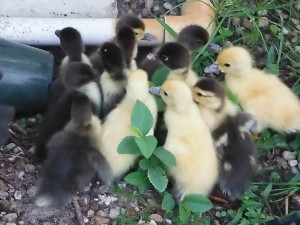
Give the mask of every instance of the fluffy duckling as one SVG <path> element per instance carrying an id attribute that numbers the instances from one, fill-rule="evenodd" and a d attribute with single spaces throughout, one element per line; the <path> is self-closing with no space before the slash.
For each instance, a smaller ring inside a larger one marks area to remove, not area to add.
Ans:
<path id="1" fill-rule="evenodd" d="M 133 15 L 125 14 L 127 15 L 124 15 L 117 21 L 116 26 L 116 33 L 122 28 L 127 26 L 133 29 L 136 39 L 136 40 L 140 40 L 144 38 L 145 32 L 145 25 L 141 19 Z"/>
<path id="2" fill-rule="evenodd" d="M 142 101 L 149 109 L 152 115 L 155 120 L 157 113 L 157 108 L 156 103 L 153 97 L 149 92 L 149 89 L 147 75 L 145 71 L 139 69 L 130 73 L 128 79 L 128 84 L 126 90 L 126 94 L 124 98 L 108 115 L 106 119 L 103 124 L 103 131 L 100 151 L 104 155 L 111 166 L 112 170 L 112 180 L 115 180 L 119 178 L 129 170 L 131 166 L 135 163 L 138 156 L 129 154 L 120 154 L 116 151 L 119 144 L 126 136 L 135 135 L 131 128 L 131 113 L 134 106 L 137 100 Z M 153 129 L 148 133 L 153 135 Z"/>
<path id="3" fill-rule="evenodd" d="M 177 42 L 181 44 L 186 47 L 189 51 L 194 51 L 198 50 L 202 47 L 208 42 L 209 38 L 209 34 L 207 30 L 200 26 L 196 25 L 190 25 L 183 28 L 178 35 L 177 40 Z"/>
<path id="4" fill-rule="evenodd" d="M 196 104 L 194 103 L 191 91 L 189 87 L 181 81 L 173 80 L 167 80 L 161 87 L 160 93 L 167 106 L 164 117 L 168 132 L 164 147 L 172 153 L 173 153 L 176 158 L 176 165 L 169 168 L 170 175 L 174 178 L 175 182 L 176 198 L 181 202 L 185 196 L 191 194 L 197 194 L 208 195 L 216 183 L 218 178 L 218 161 L 212 138 L 208 128 L 201 116 L 200 112 Z"/>
<path id="5" fill-rule="evenodd" d="M 63 29 L 55 31 L 55 35 L 60 39 L 60 43 L 61 47 L 65 53 L 66 55 L 62 61 L 60 68 L 61 67 L 62 68 L 68 63 L 74 61 L 80 61 L 85 63 L 91 66 L 91 63 L 88 57 L 84 54 L 85 48 L 80 34 L 79 31 L 71 27 L 67 27 Z"/>
<path id="6" fill-rule="evenodd" d="M 252 173 L 255 170 L 257 151 L 254 141 L 252 140 L 251 133 L 255 130 L 256 122 L 250 114 L 238 112 L 237 108 L 226 96 L 225 90 L 221 84 L 215 80 L 211 79 L 202 79 L 195 84 L 193 91 L 194 100 L 198 103 L 201 114 L 204 120 L 208 126 L 212 134 L 217 152 L 221 162 L 219 183 L 222 190 L 229 195 L 231 199 L 235 199 L 243 194 L 250 185 Z"/>
<path id="7" fill-rule="evenodd" d="M 265 72 L 252 67 L 252 59 L 250 54 L 244 47 L 230 47 L 220 52 L 215 63 L 221 71 L 225 73 L 225 81 L 226 85 L 238 98 L 243 109 L 247 112 L 253 115 L 258 122 L 258 132 L 265 128 L 271 128 L 280 132 L 294 132 L 300 130 L 300 103 L 298 97 L 275 75 L 265 73 Z"/>
<path id="8" fill-rule="evenodd" d="M 0 145 L 2 145 L 5 143 L 9 136 L 8 125 L 12 120 L 14 116 L 14 111 L 13 107 L 8 106 L 0 104 L 0 140 Z M 1 72 L 0 75 L 1 77 Z"/>
<path id="9" fill-rule="evenodd" d="M 102 45 L 99 53 L 102 59 L 104 71 L 100 78 L 100 83 L 102 90 L 102 102 L 100 118 L 104 120 L 110 111 L 115 108 L 118 103 L 122 100 L 126 92 L 127 79 L 127 75 L 125 71 L 125 60 L 122 51 L 115 43 L 111 42 L 107 42 Z"/>
<path id="10" fill-rule="evenodd" d="M 53 134 L 59 131 L 70 121 L 71 117 L 70 113 L 71 109 L 72 100 L 74 96 L 79 92 L 85 94 L 89 98 L 92 103 L 94 111 L 97 115 L 100 110 L 101 104 L 101 99 L 100 90 L 97 83 L 94 82 L 95 76 L 92 69 L 87 64 L 80 62 L 70 62 L 65 68 L 61 77 L 59 77 L 57 82 L 54 83 L 55 86 L 51 87 L 49 99 L 52 103 L 45 114 L 43 119 L 38 128 L 38 134 L 37 138 L 35 142 L 35 154 L 37 162 L 43 162 L 47 157 L 47 151 L 46 144 L 50 138 Z"/>
<path id="11" fill-rule="evenodd" d="M 172 43 L 167 43 L 163 45 L 157 53 L 157 54 L 159 58 L 162 62 L 164 64 L 172 70 L 168 76 L 168 79 L 174 79 L 179 80 L 185 82 L 191 89 L 197 81 L 198 77 L 195 73 L 191 68 L 190 61 L 190 55 L 188 49 L 186 48 L 182 45 L 178 43 L 174 43 L 170 42 Z"/>
<path id="12" fill-rule="evenodd" d="M 80 189 L 87 185 L 96 174 L 104 181 L 111 177 L 111 170 L 109 165 L 105 158 L 100 153 L 98 149 L 100 145 L 100 138 L 102 129 L 100 120 L 92 114 L 91 104 L 88 98 L 84 95 L 80 94 L 73 98 L 71 114 L 71 121 L 65 126 L 63 130 L 58 132 L 52 136 L 47 145 L 49 149 L 49 156 L 43 165 L 37 187 L 36 198 L 36 204 L 41 207 L 50 206 L 59 207 L 69 202 L 72 196 Z"/>

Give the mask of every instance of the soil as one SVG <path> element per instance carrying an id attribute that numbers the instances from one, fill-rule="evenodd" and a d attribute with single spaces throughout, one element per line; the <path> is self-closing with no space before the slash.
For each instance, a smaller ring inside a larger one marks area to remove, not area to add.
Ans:
<path id="1" fill-rule="evenodd" d="M 0 150 L 0 225 L 12 225 L 16 224 L 23 225 L 74 225 L 93 224 L 97 225 L 104 224 L 125 224 L 119 223 L 114 219 L 121 213 L 130 219 L 128 224 L 134 224 L 140 220 L 140 224 L 171 224 L 172 218 L 167 218 L 160 207 L 161 201 L 159 194 L 154 191 L 150 191 L 145 195 L 138 194 L 137 190 L 133 187 L 121 181 L 113 187 L 108 187 L 95 180 L 88 186 L 78 192 L 71 202 L 62 208 L 38 208 L 34 202 L 34 193 L 41 166 L 37 164 L 33 161 L 33 144 L 37 134 L 37 128 L 39 124 L 40 114 L 31 114 L 17 113 L 14 119 L 9 125 L 10 137 Z M 145 17 L 150 17 L 151 12 L 159 16 L 165 13 L 168 9 L 163 6 L 169 2 L 172 6 L 176 5 L 176 1 L 154 0 L 148 0 L 144 1 L 138 0 L 128 0 L 126 1 L 118 0 L 119 15 L 129 12 Z M 268 181 L 272 171 L 278 171 L 287 181 L 294 175 L 288 166 L 285 170 L 274 159 L 281 156 L 282 150 L 275 150 L 268 155 L 260 157 L 260 166 L 266 168 L 266 172 L 258 179 Z M 212 217 L 214 224 L 227 224 L 222 219 L 214 218 L 214 214 L 215 210 L 226 210 L 230 208 L 238 208 L 240 204 L 238 201 L 232 202 L 227 199 L 217 191 L 212 194 L 226 200 L 224 202 L 213 200 L 215 208 L 206 214 Z M 59 47 L 55 47 L 37 46 L 50 51 L 54 54 L 55 60 L 54 75 L 64 54 Z M 152 223 L 143 223 L 144 215 L 148 215 L 152 219 Z M 87 53 L 92 52 L 97 46 L 88 46 Z M 143 55 L 152 50 L 148 48 L 139 53 Z M 292 209 L 300 208 L 297 204 L 293 204 L 289 207 Z M 176 9 L 171 12 L 173 14 L 178 14 L 180 10 Z M 283 206 L 280 207 L 279 211 L 283 211 Z"/>

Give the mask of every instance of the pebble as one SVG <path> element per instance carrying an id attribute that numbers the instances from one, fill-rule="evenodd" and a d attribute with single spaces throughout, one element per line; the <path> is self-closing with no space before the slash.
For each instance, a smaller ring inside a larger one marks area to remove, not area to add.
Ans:
<path id="1" fill-rule="evenodd" d="M 173 5 L 170 3 L 168 2 L 166 2 L 163 4 L 164 8 L 165 8 L 169 10 L 173 8 Z"/>
<path id="2" fill-rule="evenodd" d="M 285 150 L 284 152 L 283 150 L 282 156 L 284 159 L 288 161 L 291 160 L 295 159 L 295 156 L 293 152 Z"/>
<path id="3" fill-rule="evenodd" d="M 21 200 L 22 199 L 22 195 L 21 191 L 15 191 L 14 196 L 15 199 L 17 200 Z"/>
<path id="4" fill-rule="evenodd" d="M 11 223 L 9 222 L 4 225 L 18 225 L 15 223 Z"/>
<path id="5" fill-rule="evenodd" d="M 267 17 L 261 17 L 259 21 L 259 24 L 258 25 L 260 28 L 265 27 L 269 24 L 269 21 Z"/>
<path id="6" fill-rule="evenodd" d="M 0 225 L 5 225 L 7 223 L 4 221 L 0 221 Z"/>
<path id="7" fill-rule="evenodd" d="M 288 164 L 286 160 L 280 157 L 277 157 L 276 160 L 277 164 L 283 168 L 283 169 L 287 169 L 288 168 Z"/>
<path id="8" fill-rule="evenodd" d="M 111 209 L 110 210 L 108 216 L 109 218 L 114 219 L 118 217 L 119 215 L 119 210 L 117 208 L 113 208 Z"/>
<path id="9" fill-rule="evenodd" d="M 9 188 L 7 186 L 1 179 L 0 182 L 0 190 L 5 192 L 8 191 Z"/>
<path id="10" fill-rule="evenodd" d="M 103 217 L 107 217 L 108 215 L 108 213 L 103 210 L 99 210 L 98 212 L 97 210 L 97 216 Z"/>
<path id="11" fill-rule="evenodd" d="M 41 225 L 51 225 L 51 223 L 49 222 L 43 222 L 43 224 Z"/>
<path id="12" fill-rule="evenodd" d="M 35 171 L 35 166 L 31 164 L 27 164 L 25 167 L 25 172 L 31 174 L 33 174 Z"/>
<path id="13" fill-rule="evenodd" d="M 252 26 L 252 24 L 248 19 L 244 19 L 243 18 L 242 23 L 245 28 L 249 28 L 249 30 Z"/>
<path id="14" fill-rule="evenodd" d="M 298 165 L 298 161 L 296 160 L 289 160 L 288 163 L 291 167 L 294 167 Z"/>
<path id="15" fill-rule="evenodd" d="M 171 223 L 173 222 L 169 219 L 166 219 L 165 222 L 169 225 L 173 224 Z"/>
<path id="16" fill-rule="evenodd" d="M 295 46 L 295 51 L 298 53 L 300 53 L 300 46 Z"/>
<path id="17" fill-rule="evenodd" d="M 10 214 L 6 214 L 4 217 L 3 215 L 3 220 L 9 222 L 15 222 L 15 221 L 17 218 L 17 214 L 15 213 L 9 213 Z"/>
<path id="18" fill-rule="evenodd" d="M 96 217 L 93 217 L 91 221 L 91 225 L 98 225 L 109 224 L 110 220 L 111 219 L 99 216 L 94 216 Z"/>
<path id="19" fill-rule="evenodd" d="M 6 144 L 6 149 L 9 151 L 16 147 L 16 144 L 15 143 L 11 143 L 7 145 Z"/>
<path id="20" fill-rule="evenodd" d="M 99 210 L 99 206 L 98 202 L 94 201 L 93 201 L 90 206 L 91 209 L 95 211 Z"/>
<path id="21" fill-rule="evenodd" d="M 292 167 L 291 169 L 292 173 L 297 174 L 299 174 L 299 169 L 296 167 Z"/>
<path id="22" fill-rule="evenodd" d="M 298 4 L 295 4 L 294 8 L 298 11 L 300 11 L 300 3 L 296 3 Z"/>
<path id="23" fill-rule="evenodd" d="M 31 187 L 27 190 L 27 194 L 31 197 L 35 197 L 34 196 L 36 189 L 36 188 L 37 187 L 33 186 Z"/>
<path id="24" fill-rule="evenodd" d="M 146 0 L 145 3 L 145 8 L 147 9 L 151 9 L 154 5 L 154 1 L 152 0 Z"/>
<path id="25" fill-rule="evenodd" d="M 298 25 L 299 24 L 299 20 L 294 18 L 291 18 L 291 22 L 292 21 L 294 25 Z"/>
<path id="26" fill-rule="evenodd" d="M 284 27 L 283 27 L 282 31 L 284 35 L 285 35 L 289 34 L 289 30 Z"/>
<path id="27" fill-rule="evenodd" d="M 241 19 L 237 17 L 238 18 L 233 18 L 232 21 L 233 25 L 240 25 L 241 21 Z"/>
<path id="28" fill-rule="evenodd" d="M 261 10 L 263 11 L 258 11 L 258 14 L 262 16 L 266 16 L 268 13 L 268 11 L 266 10 Z"/>
<path id="29" fill-rule="evenodd" d="M 158 214 L 151 214 L 149 217 L 150 219 L 155 221 L 156 222 L 162 222 L 163 220 L 162 216 Z"/>
<path id="30" fill-rule="evenodd" d="M 291 42 L 294 43 L 295 43 L 299 40 L 297 39 L 299 38 L 296 37 L 292 38 Z"/>
<path id="31" fill-rule="evenodd" d="M 143 225 L 157 225 L 157 224 L 154 220 L 150 220 L 150 222 L 146 222 L 142 220 L 139 220 L 138 224 Z"/>
<path id="32" fill-rule="evenodd" d="M 24 225 L 26 223 L 23 221 L 19 221 L 18 224 L 20 225 Z"/>
<path id="33" fill-rule="evenodd" d="M 93 210 L 88 210 L 87 215 L 89 217 L 93 217 L 95 215 L 95 211 Z"/>
<path id="34" fill-rule="evenodd" d="M 88 223 L 89 221 L 90 220 L 86 217 L 84 217 L 83 220 L 85 223 Z"/>
<path id="35" fill-rule="evenodd" d="M 19 179 L 23 179 L 23 177 L 25 174 L 25 172 L 23 171 L 21 171 L 17 173 L 17 176 Z"/>

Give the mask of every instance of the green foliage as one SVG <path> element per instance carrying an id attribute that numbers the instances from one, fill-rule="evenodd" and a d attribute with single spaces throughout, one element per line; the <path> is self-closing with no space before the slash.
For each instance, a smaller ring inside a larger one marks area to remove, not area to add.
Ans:
<path id="1" fill-rule="evenodd" d="M 156 16 L 152 14 L 153 18 L 155 18 L 163 27 L 172 37 L 177 38 L 177 33 L 167 24 L 161 19 Z"/>
<path id="2" fill-rule="evenodd" d="M 154 154 L 161 162 L 167 166 L 175 166 L 176 164 L 176 159 L 173 154 L 169 152 L 169 151 L 162 147 L 157 147 L 154 152 Z"/>
<path id="3" fill-rule="evenodd" d="M 212 207 L 213 206 L 211 201 L 205 196 L 197 194 L 193 194 L 186 196 L 183 200 L 181 204 L 182 205 L 186 208 L 187 208 L 192 212 L 204 213 L 205 212 L 211 209 Z"/>
<path id="4" fill-rule="evenodd" d="M 138 134 L 140 136 L 144 136 L 148 134 L 153 125 L 153 117 L 150 111 L 147 106 L 143 103 L 140 101 L 138 99 L 133 109 L 131 116 L 131 124 L 134 132 Z"/>
<path id="5" fill-rule="evenodd" d="M 170 72 L 170 69 L 168 67 L 164 66 L 162 66 L 162 67 L 156 70 L 153 75 L 151 79 L 151 82 L 156 86 L 161 86 L 163 84 L 167 77 Z"/>
<path id="6" fill-rule="evenodd" d="M 156 189 L 160 192 L 161 192 L 165 191 L 167 187 L 168 181 L 165 170 L 163 168 L 159 167 L 152 167 L 148 169 L 148 178 L 150 182 L 155 188 Z"/>
<path id="7" fill-rule="evenodd" d="M 170 193 L 166 192 L 165 191 L 164 197 L 162 203 L 162 209 L 166 211 L 172 211 L 174 209 L 175 205 L 175 201 L 173 197 Z"/>
<path id="8" fill-rule="evenodd" d="M 119 143 L 118 147 L 117 152 L 121 154 L 128 154 L 139 155 L 140 153 L 140 151 L 138 145 L 136 143 L 135 138 L 137 137 L 133 136 L 127 136 Z"/>

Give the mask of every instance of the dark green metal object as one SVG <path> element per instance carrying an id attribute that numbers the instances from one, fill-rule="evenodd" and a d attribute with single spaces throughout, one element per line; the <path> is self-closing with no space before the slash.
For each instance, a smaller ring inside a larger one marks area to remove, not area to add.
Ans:
<path id="1" fill-rule="evenodd" d="M 0 38 L 0 73 L 2 73 L 2 79 L 0 76 L 0 104 L 10 105 L 15 107 L 18 110 L 30 112 L 35 112 L 44 110 L 47 104 L 48 88 L 52 80 L 53 66 L 54 61 L 52 54 L 46 51 L 22 44 L 11 42 Z"/>

